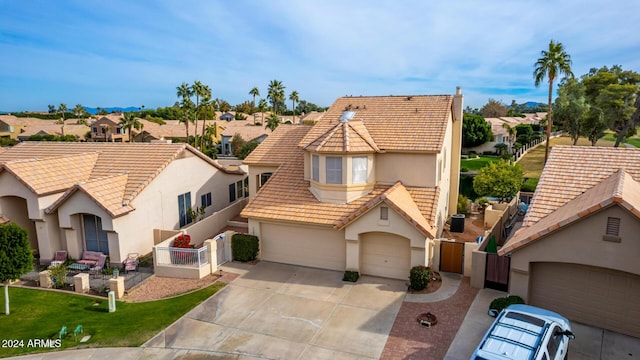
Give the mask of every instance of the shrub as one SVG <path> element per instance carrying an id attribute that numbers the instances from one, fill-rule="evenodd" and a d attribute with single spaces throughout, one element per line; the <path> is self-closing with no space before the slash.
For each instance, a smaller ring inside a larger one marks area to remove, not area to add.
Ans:
<path id="1" fill-rule="evenodd" d="M 501 154 L 500 158 L 506 160 L 506 161 L 510 161 L 513 160 L 513 155 L 512 155 L 507 152 L 505 152 Z"/>
<path id="2" fill-rule="evenodd" d="M 190 248 L 190 235 L 186 234 L 181 234 L 174 239 L 172 247 L 181 248 Z"/>
<path id="3" fill-rule="evenodd" d="M 467 214 L 468 212 L 468 199 L 465 195 L 459 194 L 458 198 L 457 207 L 457 213 L 460 214 Z"/>
<path id="4" fill-rule="evenodd" d="M 460 171 L 463 172 L 468 172 L 469 170 L 469 169 L 465 167 L 461 167 Z"/>
<path id="5" fill-rule="evenodd" d="M 413 290 L 418 291 L 425 289 L 428 285 L 431 279 L 432 274 L 431 273 L 431 268 L 419 265 L 411 268 L 410 273 L 410 285 Z"/>
<path id="6" fill-rule="evenodd" d="M 255 260 L 257 256 L 259 249 L 259 242 L 258 237 L 252 235 L 242 234 L 234 234 L 232 237 L 232 256 L 234 260 L 245 262 Z"/>
<path id="7" fill-rule="evenodd" d="M 60 288 L 64 287 L 67 283 L 67 267 L 64 263 L 59 265 L 50 267 L 49 270 L 51 280 L 54 288 Z"/>
<path id="8" fill-rule="evenodd" d="M 485 197 L 481 197 L 476 200 L 477 204 L 483 208 L 486 208 L 490 203 L 490 201 Z"/>
<path id="9" fill-rule="evenodd" d="M 356 282 L 359 278 L 359 273 L 356 271 L 345 271 L 343 278 L 343 281 Z"/>
<path id="10" fill-rule="evenodd" d="M 534 192 L 537 186 L 539 179 L 540 178 L 527 178 L 523 183 L 520 190 L 526 192 Z"/>
<path id="11" fill-rule="evenodd" d="M 490 150 L 485 150 L 487 151 L 483 151 L 483 155 L 495 155 L 495 152 Z"/>
<path id="12" fill-rule="evenodd" d="M 513 304 L 525 304 L 524 300 L 519 296 L 513 295 L 509 295 L 511 296 L 497 298 L 492 301 L 489 307 L 490 310 L 496 310 L 498 314 L 505 308 Z"/>

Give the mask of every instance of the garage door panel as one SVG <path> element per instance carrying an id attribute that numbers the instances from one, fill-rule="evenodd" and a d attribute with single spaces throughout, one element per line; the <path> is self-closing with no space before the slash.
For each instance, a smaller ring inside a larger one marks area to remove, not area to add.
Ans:
<path id="1" fill-rule="evenodd" d="M 368 233 L 361 236 L 361 270 L 363 274 L 377 276 L 401 279 L 407 279 L 409 275 L 410 265 L 410 243 L 408 239 L 396 235 L 384 233 Z"/>
<path id="2" fill-rule="evenodd" d="M 572 320 L 590 325 L 604 328 L 640 338 L 640 325 L 637 320 L 640 316 L 640 276 L 613 270 L 582 265 L 561 263 L 534 263 L 532 267 L 530 298 L 529 302 L 533 305 L 555 311 Z"/>
<path id="3" fill-rule="evenodd" d="M 344 271 L 346 263 L 346 244 L 343 233 L 339 231 L 299 227 L 293 226 L 261 223 L 260 255 L 263 260 L 268 261 L 327 269 L 333 270 Z"/>

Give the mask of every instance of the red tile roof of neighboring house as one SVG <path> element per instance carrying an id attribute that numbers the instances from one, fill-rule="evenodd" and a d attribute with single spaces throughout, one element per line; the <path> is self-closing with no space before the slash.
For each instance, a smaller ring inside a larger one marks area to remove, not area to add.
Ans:
<path id="1" fill-rule="evenodd" d="M 312 126 L 304 125 L 300 125 L 282 124 L 277 127 L 272 134 L 268 137 L 244 159 L 243 163 L 250 165 L 258 165 L 256 164 L 277 166 L 289 160 L 294 153 L 293 151 L 301 139 L 311 130 Z"/>
<path id="2" fill-rule="evenodd" d="M 554 146 L 544 170 L 528 211 L 522 228 L 517 231 L 500 250 L 499 254 L 507 254 L 552 232 L 575 222 L 603 208 L 616 204 L 628 210 L 636 216 L 640 218 L 640 149 L 567 146 Z"/>

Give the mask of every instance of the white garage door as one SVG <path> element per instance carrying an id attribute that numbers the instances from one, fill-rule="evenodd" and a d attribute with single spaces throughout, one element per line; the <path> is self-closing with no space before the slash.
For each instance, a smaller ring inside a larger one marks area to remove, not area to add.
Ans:
<path id="1" fill-rule="evenodd" d="M 410 270 L 410 243 L 409 239 L 395 235 L 386 233 L 368 233 L 361 236 L 361 262 L 363 274 L 384 277 L 401 279 L 405 280 L 408 279 Z"/>
<path id="2" fill-rule="evenodd" d="M 530 304 L 555 311 L 572 320 L 640 338 L 640 276 L 608 269 L 574 264 L 558 263 L 535 263 L 532 267 Z"/>
<path id="3" fill-rule="evenodd" d="M 262 259 L 268 261 L 327 269 L 344 271 L 346 266 L 346 244 L 343 231 L 337 231 L 330 229 L 319 229 L 276 224 L 262 223 L 261 227 L 260 250 Z"/>

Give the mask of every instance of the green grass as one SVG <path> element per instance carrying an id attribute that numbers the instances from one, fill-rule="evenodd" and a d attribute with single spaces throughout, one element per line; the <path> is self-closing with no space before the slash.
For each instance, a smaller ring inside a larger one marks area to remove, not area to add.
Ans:
<path id="1" fill-rule="evenodd" d="M 108 299 L 100 299 L 67 293 L 13 287 L 9 288 L 11 312 L 8 316 L 4 314 L 4 293 L 1 297 L 0 339 L 24 340 L 24 348 L 0 348 L 0 358 L 35 352 L 51 351 L 51 349 L 27 348 L 28 339 L 58 339 L 58 333 L 65 324 L 70 335 L 62 340 L 62 349 L 80 346 L 73 340 L 73 331 L 78 324 L 83 325 L 85 335 L 91 335 L 91 339 L 86 343 L 82 343 L 81 347 L 133 347 L 141 345 L 194 307 L 208 298 L 224 287 L 225 283 L 216 283 L 206 288 L 169 299 L 139 303 L 116 302 L 116 312 L 108 313 Z"/>
<path id="2" fill-rule="evenodd" d="M 526 178 L 539 178 L 541 174 L 544 164 L 545 144 L 543 143 L 531 150 L 517 162 L 522 165 L 523 171 L 523 176 Z M 551 147 L 558 145 L 573 145 L 573 140 L 568 137 L 551 138 Z M 614 143 L 605 139 L 599 139 L 595 146 L 607 146 L 612 147 Z M 580 138 L 578 141 L 577 146 L 591 146 L 591 143 L 585 138 Z"/>
<path id="3" fill-rule="evenodd" d="M 490 163 L 499 161 L 501 159 L 498 157 L 489 157 L 481 156 L 474 159 L 461 159 L 461 169 L 465 168 L 469 171 L 476 171 L 486 166 Z"/>

